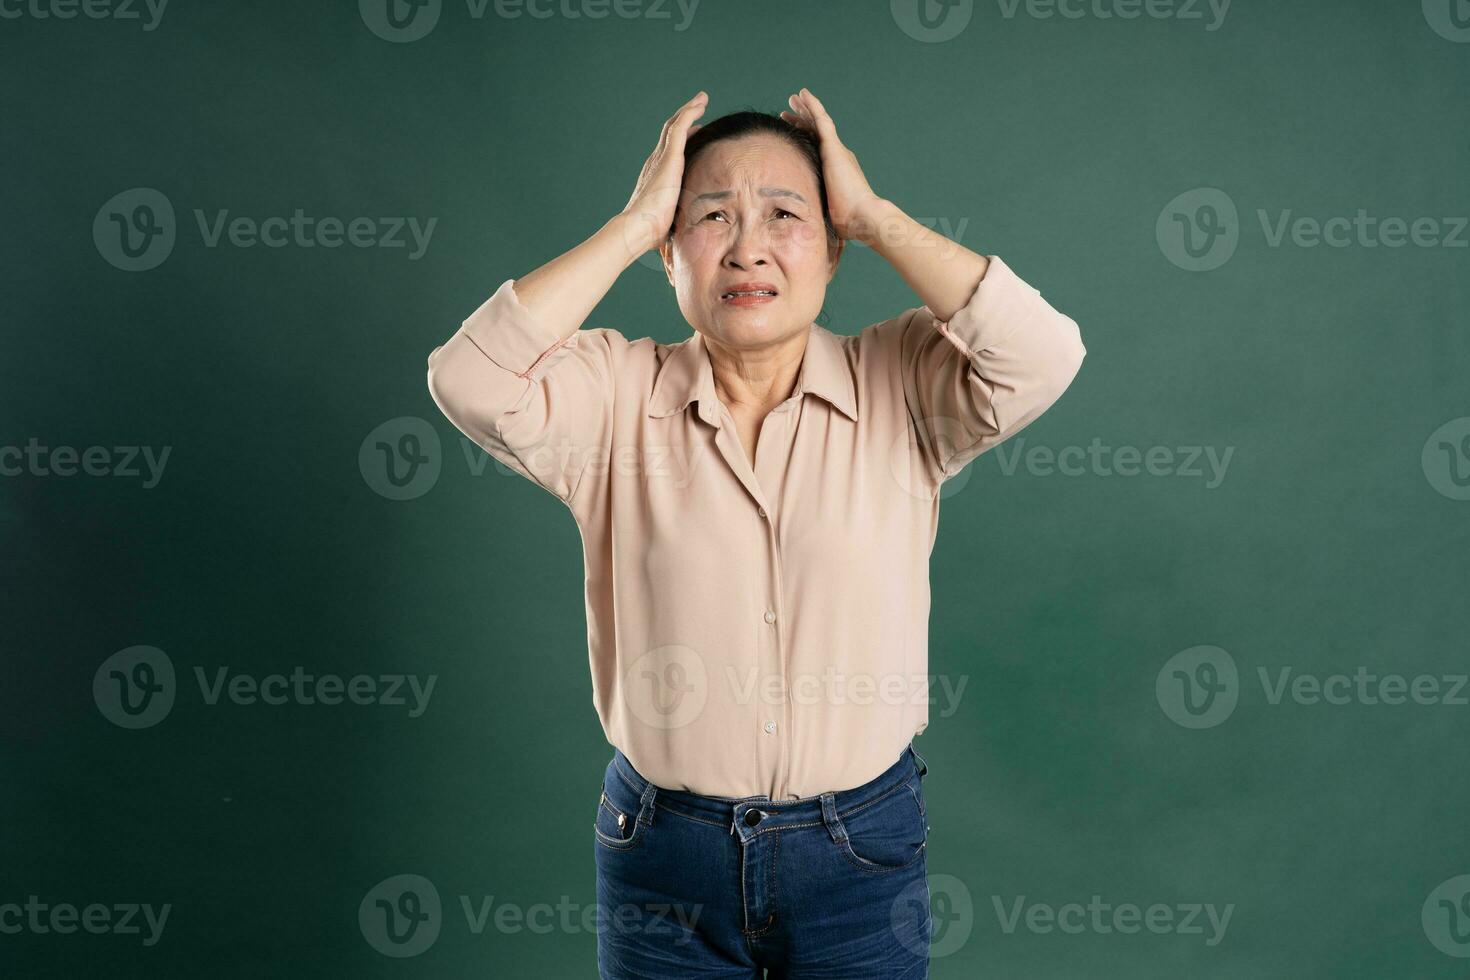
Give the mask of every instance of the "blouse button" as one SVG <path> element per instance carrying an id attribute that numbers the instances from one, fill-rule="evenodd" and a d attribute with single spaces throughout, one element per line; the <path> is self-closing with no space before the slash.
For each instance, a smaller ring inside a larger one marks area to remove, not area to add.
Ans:
<path id="1" fill-rule="evenodd" d="M 758 514 L 763 518 L 767 516 L 767 513 L 764 507 L 758 507 Z"/>
<path id="2" fill-rule="evenodd" d="M 773 735 L 776 730 L 776 723 L 772 721 L 768 721 L 764 727 L 765 732 Z"/>
<path id="3" fill-rule="evenodd" d="M 767 610 L 764 615 L 764 618 L 767 623 L 774 623 L 776 620 L 776 616 L 775 612 L 771 610 Z"/>

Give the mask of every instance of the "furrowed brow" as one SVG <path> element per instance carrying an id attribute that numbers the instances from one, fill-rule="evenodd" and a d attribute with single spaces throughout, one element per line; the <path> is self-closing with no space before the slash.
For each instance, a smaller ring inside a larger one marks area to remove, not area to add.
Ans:
<path id="1" fill-rule="evenodd" d="M 803 204 L 808 203 L 802 195 L 789 189 L 774 187 L 760 187 L 759 191 L 760 195 L 767 198 L 780 197 L 786 197 L 793 198 Z M 697 205 L 709 201 L 723 201 L 733 197 L 733 191 L 727 190 L 715 192 L 708 192 L 698 195 L 691 200 L 691 205 Z"/>

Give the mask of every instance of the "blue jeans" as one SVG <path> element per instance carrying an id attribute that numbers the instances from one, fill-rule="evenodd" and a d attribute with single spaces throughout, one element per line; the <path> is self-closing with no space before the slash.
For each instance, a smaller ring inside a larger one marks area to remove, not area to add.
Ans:
<path id="1" fill-rule="evenodd" d="M 724 798 L 664 789 L 649 783 L 617 749 L 605 770 L 594 830 L 597 878 L 599 976 L 605 980 L 680 980 L 724 978 L 783 980 L 814 978 L 916 980 L 927 977 L 931 926 L 926 868 L 927 826 L 922 779 L 928 767 L 910 745 L 889 769 L 860 787 L 797 800 L 772 801 L 768 797 Z"/>

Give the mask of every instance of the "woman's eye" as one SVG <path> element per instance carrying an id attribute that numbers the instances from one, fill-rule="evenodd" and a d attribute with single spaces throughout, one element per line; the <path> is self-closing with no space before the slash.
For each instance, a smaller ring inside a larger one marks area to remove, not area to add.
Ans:
<path id="1" fill-rule="evenodd" d="M 777 216 L 783 215 L 794 218 L 799 218 L 799 216 L 791 212 L 779 208 L 775 210 Z M 705 216 L 704 220 L 708 220 L 717 216 L 724 217 L 726 214 L 722 211 L 714 211 Z"/>

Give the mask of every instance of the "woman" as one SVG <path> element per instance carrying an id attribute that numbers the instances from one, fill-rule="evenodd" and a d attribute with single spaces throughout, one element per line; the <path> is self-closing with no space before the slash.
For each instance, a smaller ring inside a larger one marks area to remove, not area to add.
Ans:
<path id="1" fill-rule="evenodd" d="M 928 559 L 936 532 L 941 482 L 1043 413 L 1072 381 L 1085 354 L 1078 329 L 995 256 L 984 257 L 930 232 L 873 191 L 818 98 L 803 88 L 779 117 L 746 111 L 698 126 L 707 100 L 703 91 L 669 118 L 624 210 L 583 243 L 520 279 L 505 281 L 429 359 L 429 386 L 443 414 L 493 456 L 563 500 L 577 520 L 585 550 L 589 650 L 595 704 L 614 755 L 605 768 L 595 823 L 600 967 L 604 978 L 775 977 L 926 977 L 929 928 L 923 764 L 909 742 L 927 726 Z M 924 305 L 846 336 L 814 324 L 848 239 L 870 244 L 914 290 Z M 671 346 L 581 324 L 623 270 L 656 246 L 693 336 Z"/>

